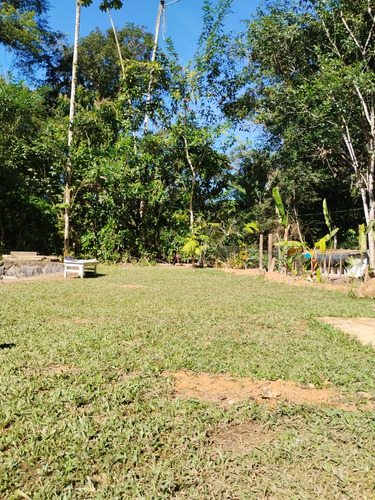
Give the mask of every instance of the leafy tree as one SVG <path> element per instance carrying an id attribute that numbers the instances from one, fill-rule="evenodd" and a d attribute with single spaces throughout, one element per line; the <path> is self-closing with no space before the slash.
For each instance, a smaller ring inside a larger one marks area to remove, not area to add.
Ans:
<path id="1" fill-rule="evenodd" d="M 108 30 L 104 33 L 97 28 L 87 36 L 81 39 L 79 45 L 79 64 L 77 70 L 77 84 L 95 93 L 98 99 L 113 98 L 117 96 L 121 86 L 121 69 L 113 30 Z M 141 61 L 148 60 L 150 52 L 151 36 L 142 28 L 127 24 L 123 29 L 116 31 L 119 43 L 123 61 Z M 56 96 L 60 93 L 67 94 L 70 89 L 73 52 L 72 48 L 64 48 L 59 63 L 50 71 L 47 82 L 51 87 L 52 92 Z"/>
<path id="2" fill-rule="evenodd" d="M 7 0 L 5 1 L 0 1 L 0 44 L 15 55 L 14 62 L 17 67 L 30 72 L 35 66 L 40 70 L 42 66 L 46 69 L 53 65 L 58 44 L 63 38 L 62 34 L 51 30 L 46 19 L 46 13 L 48 12 L 49 4 L 47 0 Z"/>
<path id="3" fill-rule="evenodd" d="M 351 0 L 327 1 L 304 0 L 299 3 L 287 0 L 280 3 L 267 3 L 264 8 L 259 10 L 255 19 L 248 22 L 246 34 L 238 54 L 247 57 L 250 63 L 238 77 L 235 88 L 237 95 L 223 105 L 223 109 L 238 118 L 250 117 L 265 127 L 274 150 L 284 153 L 284 169 L 291 169 L 303 160 L 302 170 L 324 169 L 354 188 L 361 198 L 367 225 L 375 217 L 374 170 L 375 127 L 374 88 L 374 71 L 373 67 L 375 19 L 371 4 L 366 0 L 355 2 Z M 370 230 L 368 239 L 371 267 L 375 266 L 375 252 L 373 234 Z M 340 193 L 332 191 L 330 195 L 337 199 Z"/>
<path id="4" fill-rule="evenodd" d="M 204 105 L 205 90 L 196 67 L 183 68 L 178 63 L 177 55 L 167 55 L 159 51 L 151 64 L 148 60 L 151 47 L 148 34 L 141 29 L 128 25 L 118 33 L 122 61 L 121 74 L 114 32 L 93 32 L 79 44 L 80 56 L 73 65 L 77 72 L 78 87 L 73 76 L 70 90 L 69 70 L 62 66 L 71 59 L 71 51 L 66 52 L 50 81 L 61 82 L 61 94 L 46 102 L 46 90 L 32 92 L 22 85 L 4 84 L 4 127 L 1 172 L 4 181 L 0 189 L 1 217 L 0 232 L 2 247 L 31 248 L 44 251 L 58 247 L 63 232 L 65 250 L 70 243 L 77 253 L 92 254 L 106 260 L 118 260 L 127 254 L 167 259 L 182 246 L 186 237 L 196 235 L 203 246 L 214 241 L 218 232 L 216 219 L 226 224 L 233 211 L 233 200 L 228 198 L 228 186 L 231 175 L 228 157 L 220 146 L 226 129 Z M 152 123 L 146 134 L 143 127 L 146 111 Z M 90 2 L 77 2 L 77 9 Z M 65 183 L 64 203 L 60 202 Z M 32 234 L 27 234 L 26 227 L 32 228 Z M 102 2 L 102 7 L 109 7 L 109 2 Z M 16 242 L 12 235 L 20 235 Z M 66 141 L 67 127 L 70 135 Z"/>
<path id="5" fill-rule="evenodd" d="M 0 250 L 37 250 L 41 252 L 56 252 L 59 248 L 60 238 L 57 227 L 55 206 L 59 201 L 61 194 L 61 151 L 59 142 L 54 134 L 54 121 L 48 116 L 42 94 L 36 91 L 32 92 L 22 84 L 8 83 L 0 78 L 0 243 Z"/>
<path id="6" fill-rule="evenodd" d="M 64 252 L 65 256 L 69 247 L 70 217 L 71 201 L 71 180 L 72 176 L 71 147 L 73 139 L 73 123 L 75 111 L 75 98 L 77 82 L 78 51 L 80 24 L 81 5 L 86 6 L 90 6 L 93 0 L 76 0 L 75 31 L 73 54 L 72 75 L 71 88 L 68 133 L 68 150 L 65 177 L 64 200 L 65 209 L 64 220 Z M 108 10 L 113 7 L 117 9 L 122 7 L 122 0 L 103 0 L 100 5 L 100 10 Z"/>

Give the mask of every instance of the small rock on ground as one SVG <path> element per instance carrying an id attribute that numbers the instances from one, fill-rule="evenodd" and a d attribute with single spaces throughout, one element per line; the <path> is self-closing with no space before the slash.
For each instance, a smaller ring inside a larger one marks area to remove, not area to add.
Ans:
<path id="1" fill-rule="evenodd" d="M 364 298 L 368 297 L 371 298 L 375 298 L 375 278 L 373 278 L 368 281 L 364 283 L 360 286 L 358 290 L 356 290 L 355 294 L 357 297 Z"/>

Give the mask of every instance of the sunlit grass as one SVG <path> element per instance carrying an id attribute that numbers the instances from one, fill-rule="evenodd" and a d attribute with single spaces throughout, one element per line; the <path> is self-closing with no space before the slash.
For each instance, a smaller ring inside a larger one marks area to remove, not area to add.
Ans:
<path id="1" fill-rule="evenodd" d="M 41 499 L 60 498 L 183 498 L 192 499 L 213 498 L 286 498 L 374 498 L 375 422 L 371 414 L 284 404 L 272 410 L 249 400 L 225 409 L 216 405 L 194 401 L 180 401 L 174 397 L 171 381 L 159 376 L 162 372 L 186 369 L 196 372 L 222 373 L 259 378 L 292 380 L 321 387 L 325 380 L 344 393 L 368 392 L 375 396 L 375 350 L 316 320 L 317 316 L 375 316 L 374 302 L 318 289 L 303 289 L 247 276 L 234 276 L 213 270 L 100 266 L 101 277 L 50 282 L 15 284 L 0 287 L 1 316 L 0 321 L 0 497 Z M 259 422 L 271 429 L 276 437 L 271 447 L 267 442 L 243 455 L 220 451 L 211 442 L 211 436 L 232 425 L 249 421 Z"/>

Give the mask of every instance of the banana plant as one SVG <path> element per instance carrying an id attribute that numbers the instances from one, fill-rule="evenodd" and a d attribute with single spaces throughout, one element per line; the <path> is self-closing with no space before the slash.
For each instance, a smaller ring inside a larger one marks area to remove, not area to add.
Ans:
<path id="1" fill-rule="evenodd" d="M 324 259 L 326 253 L 327 247 L 327 243 L 331 241 L 334 236 L 339 230 L 339 228 L 335 228 L 334 230 L 327 234 L 317 242 L 314 245 L 314 249 L 311 255 L 311 270 L 312 272 L 316 271 L 317 278 L 320 283 L 321 281 L 320 270 L 318 265 L 316 250 L 319 249 Z M 329 274 L 331 262 L 331 252 L 329 256 L 328 267 L 328 274 Z"/>
<path id="2" fill-rule="evenodd" d="M 302 242 L 297 240 L 288 240 L 284 241 L 279 241 L 273 245 L 284 250 L 284 262 L 286 266 L 287 270 L 293 272 L 293 264 L 298 257 L 299 259 L 302 253 L 308 248 L 306 242 Z"/>
<path id="3" fill-rule="evenodd" d="M 364 223 L 359 226 L 359 246 L 361 254 L 365 252 L 367 248 L 367 235 L 373 228 L 374 230 L 375 220 L 371 220 L 368 226 L 364 226 L 366 225 Z"/>
<path id="4" fill-rule="evenodd" d="M 326 225 L 329 231 L 328 235 L 324 236 L 316 245 L 321 251 L 324 256 L 325 252 L 326 254 L 327 242 L 330 242 L 329 256 L 328 263 L 328 274 L 330 273 L 331 259 L 332 239 L 338 231 L 339 229 L 337 228 L 332 231 L 331 222 L 326 199 L 323 199 L 323 213 Z"/>
<path id="5" fill-rule="evenodd" d="M 375 220 L 371 220 L 367 227 L 364 223 L 359 226 L 359 247 L 361 255 L 361 262 L 363 262 L 363 255 L 365 252 L 367 248 L 367 238 L 370 231 L 374 229 L 375 224 Z"/>
<path id="6" fill-rule="evenodd" d="M 317 242 L 314 244 L 314 248 L 320 250 L 322 254 L 326 254 L 327 244 L 330 240 L 331 241 L 334 236 L 339 230 L 339 228 L 335 228 L 334 230 L 327 234 Z"/>
<path id="7" fill-rule="evenodd" d="M 188 238 L 187 239 L 184 245 L 181 250 L 183 254 L 184 254 L 191 258 L 193 268 L 195 265 L 195 261 L 197 257 L 198 259 L 202 252 L 202 249 L 200 245 L 195 236 L 196 235 L 193 235 Z"/>
<path id="8" fill-rule="evenodd" d="M 220 224 L 208 222 L 201 222 L 201 224 L 194 227 L 194 231 L 190 236 L 185 239 L 185 243 L 181 249 L 182 253 L 191 258 L 192 266 L 195 267 L 196 259 L 199 261 L 198 265 L 202 266 L 204 256 L 210 248 L 212 246 L 216 244 L 221 240 L 222 236 L 220 229 Z"/>
<path id="9" fill-rule="evenodd" d="M 272 194 L 275 201 L 276 207 L 276 213 L 278 217 L 278 222 L 284 226 L 284 242 L 288 241 L 288 237 L 289 227 L 288 217 L 283 204 L 279 191 L 277 187 L 272 189 Z M 282 260 L 288 266 L 286 261 L 287 257 L 287 250 L 284 245 L 281 245 L 280 239 L 278 234 L 276 233 L 279 243 L 275 245 L 278 246 L 279 270 L 281 269 L 282 265 Z M 281 247 L 283 247 L 284 253 L 281 252 Z"/>
<path id="10" fill-rule="evenodd" d="M 324 199 L 323 202 L 323 213 L 325 220 L 325 222 L 328 228 L 330 233 L 331 233 L 331 224 L 330 217 L 329 213 L 326 199 Z"/>
<path id="11" fill-rule="evenodd" d="M 272 191 L 273 196 L 276 204 L 276 212 L 278 216 L 278 219 L 279 223 L 283 225 L 285 230 L 284 231 L 284 240 L 287 240 L 288 235 L 289 225 L 287 214 L 284 207 L 282 200 L 277 187 L 275 187 Z"/>
<path id="12" fill-rule="evenodd" d="M 314 243 L 314 245 L 311 249 L 305 242 L 290 240 L 275 243 L 275 246 L 284 248 L 286 255 L 290 253 L 291 250 L 297 250 L 284 260 L 288 266 L 291 270 L 293 261 L 297 255 L 303 252 L 310 256 L 310 267 L 311 273 L 315 273 L 319 282 L 321 282 L 320 270 L 318 265 L 317 252 L 319 249 L 322 255 L 326 254 L 327 244 L 334 236 L 340 230 L 336 227 L 334 230 L 327 234 L 318 241 Z"/>

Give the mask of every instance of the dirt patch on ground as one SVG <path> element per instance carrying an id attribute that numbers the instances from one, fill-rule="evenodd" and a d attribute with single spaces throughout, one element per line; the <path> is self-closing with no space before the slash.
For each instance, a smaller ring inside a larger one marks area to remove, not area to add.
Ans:
<path id="1" fill-rule="evenodd" d="M 57 273 L 52 273 L 42 274 L 34 276 L 28 277 L 13 278 L 5 277 L 0 280 L 0 285 L 6 285 L 20 283 L 31 283 L 35 282 L 54 281 L 64 281 L 64 272 L 59 272 Z"/>
<path id="2" fill-rule="evenodd" d="M 231 274 L 241 275 L 256 276 L 261 276 L 268 280 L 275 282 L 288 284 L 290 285 L 304 287 L 311 287 L 323 289 L 328 290 L 334 290 L 339 291 L 343 293 L 348 293 L 353 288 L 352 285 L 346 284 L 319 283 L 307 281 L 304 279 L 293 276 L 283 274 L 276 272 L 267 272 L 263 270 L 255 269 L 245 269 L 247 270 L 223 268 L 221 270 Z"/>
<path id="3" fill-rule="evenodd" d="M 196 399 L 206 402 L 211 402 L 227 406 L 247 400 L 253 400 L 259 403 L 264 403 L 271 407 L 276 407 L 278 403 L 285 401 L 289 403 L 302 404 L 323 405 L 349 411 L 373 410 L 375 405 L 370 394 L 365 399 L 362 393 L 351 397 L 355 402 L 349 402 L 347 397 L 333 389 L 329 388 L 316 389 L 313 385 L 304 387 L 292 381 L 278 380 L 274 381 L 264 380 L 255 380 L 251 378 L 238 378 L 227 375 L 212 375 L 204 373 L 195 375 L 186 371 L 172 372 L 164 372 L 163 377 L 172 377 L 175 394 L 180 399 Z"/>
<path id="4" fill-rule="evenodd" d="M 210 442 L 214 449 L 224 452 L 233 453 L 237 455 L 242 456 L 252 452 L 255 448 L 271 444 L 276 438 L 275 432 L 257 422 L 245 422 L 231 427 L 211 436 Z M 211 458 L 215 460 L 218 457 L 212 456 Z"/>
<path id="5" fill-rule="evenodd" d="M 79 373 L 79 368 L 72 365 L 67 365 L 56 363 L 51 363 L 44 369 L 40 372 L 44 375 L 58 375 L 68 373 L 72 373 L 76 374 Z"/>
<path id="6" fill-rule="evenodd" d="M 375 318 L 353 318 L 331 317 L 322 317 L 318 319 L 354 336 L 364 345 L 371 344 L 375 349 Z"/>

